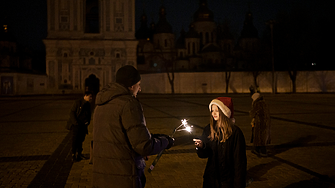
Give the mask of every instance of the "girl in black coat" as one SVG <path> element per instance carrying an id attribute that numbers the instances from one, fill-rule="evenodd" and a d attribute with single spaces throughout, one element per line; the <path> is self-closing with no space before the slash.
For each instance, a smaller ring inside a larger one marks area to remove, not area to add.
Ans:
<path id="1" fill-rule="evenodd" d="M 208 158 L 208 159 L 203 178 L 204 178 L 203 185 L 204 188 L 240 188 L 246 186 L 246 167 L 247 167 L 245 138 L 240 128 L 235 125 L 235 121 L 233 117 L 233 106 L 232 99 L 228 97 L 219 97 L 219 98 L 212 100 L 209 106 L 209 109 L 211 113 L 210 124 L 206 126 L 200 139 L 195 141 L 198 156 L 201 158 Z"/>

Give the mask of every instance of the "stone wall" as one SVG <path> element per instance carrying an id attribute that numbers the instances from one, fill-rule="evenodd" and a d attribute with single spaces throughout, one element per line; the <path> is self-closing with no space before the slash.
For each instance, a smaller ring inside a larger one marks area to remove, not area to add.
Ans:
<path id="1" fill-rule="evenodd" d="M 45 75 L 34 74 L 18 73 L 0 73 L 1 91 L 1 95 L 31 95 L 44 94 L 46 93 L 47 83 L 47 76 Z"/>
<path id="2" fill-rule="evenodd" d="M 192 73 L 175 73 L 174 88 L 176 93 L 226 93 L 225 72 L 196 72 Z M 296 83 L 296 92 L 335 92 L 335 71 L 300 71 L 297 76 Z M 142 74 L 141 88 L 143 93 L 171 93 L 171 87 L 168 78 L 167 73 L 159 73 L 155 74 Z M 249 93 L 249 89 L 250 85 L 253 85 L 253 77 L 251 72 L 231 72 L 228 93 Z M 290 78 L 288 72 L 284 71 L 282 72 L 276 72 L 275 76 L 277 83 L 277 93 L 287 93 L 292 92 L 292 83 Z M 270 93 L 272 92 L 272 72 L 262 72 L 258 79 L 260 91 Z"/>

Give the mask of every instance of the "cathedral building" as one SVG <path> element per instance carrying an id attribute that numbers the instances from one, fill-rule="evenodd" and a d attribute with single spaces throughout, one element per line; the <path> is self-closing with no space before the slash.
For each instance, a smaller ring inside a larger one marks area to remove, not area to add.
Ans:
<path id="1" fill-rule="evenodd" d="M 81 93 L 79 92 L 90 90 L 96 93 L 105 85 L 113 81 L 117 70 L 124 65 L 132 65 L 136 67 L 137 58 L 136 55 L 136 49 L 138 42 L 135 38 L 135 0 L 47 0 L 48 23 L 47 28 L 48 33 L 44 42 L 46 49 L 46 73 L 48 77 L 48 93 Z"/>
<path id="2" fill-rule="evenodd" d="M 200 0 L 199 7 L 193 16 L 193 21 L 189 24 L 187 33 L 182 29 L 181 33 L 177 40 L 172 30 L 173 26 L 166 19 L 167 10 L 162 6 L 159 10 L 159 19 L 157 23 L 150 23 L 148 28 L 148 19 L 144 13 L 141 19 L 142 23 L 139 29 L 135 31 L 135 0 L 47 0 L 47 7 L 47 28 L 48 34 L 44 42 L 46 50 L 47 93 L 79 93 L 90 90 L 96 93 L 105 85 L 114 81 L 116 70 L 125 65 L 133 65 L 142 73 L 150 73 L 171 71 L 220 71 L 242 67 L 246 61 L 242 58 L 247 50 L 258 45 L 259 40 L 252 23 L 252 13 L 247 13 L 245 25 L 240 37 L 236 42 L 230 33 L 227 25 L 214 23 L 214 14 L 208 7 L 207 0 Z"/>
<path id="3" fill-rule="evenodd" d="M 147 26 L 147 18 L 145 14 L 142 15 L 141 22 L 141 26 L 136 34 L 136 38 L 139 40 L 139 44 L 137 48 L 137 54 L 138 60 L 137 62 L 138 70 L 143 73 L 158 72 L 165 72 L 171 65 L 175 58 L 175 36 L 172 31 L 172 26 L 168 22 L 166 18 L 166 10 L 164 6 L 162 6 L 159 11 L 159 20 L 156 24 L 152 23 L 149 29 Z"/>
<path id="4" fill-rule="evenodd" d="M 240 70 L 246 67 L 245 55 L 258 50 L 259 44 L 259 40 L 257 31 L 252 22 L 252 16 L 251 11 L 247 13 L 243 29 L 241 33 L 241 37 L 236 41 L 230 32 L 227 24 L 215 23 L 214 18 L 214 14 L 208 7 L 207 0 L 200 0 L 198 9 L 193 15 L 193 21 L 189 24 L 188 31 L 182 30 L 178 39 L 174 43 L 174 36 L 171 25 L 166 20 L 165 16 L 168 12 L 163 5 L 160 9 L 159 14 L 159 20 L 156 24 L 152 23 L 149 28 L 147 25 L 147 18 L 145 13 L 142 15 L 140 28 L 136 31 L 136 37 L 139 41 L 137 49 L 137 58 L 138 69 L 143 73 L 149 73 L 171 71 L 213 71 L 236 70 Z"/>

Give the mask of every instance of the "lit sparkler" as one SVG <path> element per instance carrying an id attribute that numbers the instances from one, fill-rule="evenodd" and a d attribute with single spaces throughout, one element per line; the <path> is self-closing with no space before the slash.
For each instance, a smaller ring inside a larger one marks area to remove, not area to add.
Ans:
<path id="1" fill-rule="evenodd" d="M 192 130 L 192 128 L 193 126 L 188 124 L 186 119 L 182 119 L 184 120 L 181 120 L 182 124 L 175 128 L 173 132 L 171 137 L 173 137 L 176 131 L 181 131 L 185 130 L 189 132 L 193 131 Z"/>
<path id="2" fill-rule="evenodd" d="M 179 126 L 174 129 L 170 137 L 173 138 L 175 133 L 175 132 L 179 131 L 183 131 L 184 130 L 188 132 L 191 132 L 193 126 L 188 124 L 186 119 L 182 119 L 181 122 L 182 122 Z M 151 173 L 151 172 L 154 168 L 158 161 L 162 155 L 165 149 L 163 150 L 157 155 L 155 159 L 151 165 L 148 170 L 149 173 Z"/>

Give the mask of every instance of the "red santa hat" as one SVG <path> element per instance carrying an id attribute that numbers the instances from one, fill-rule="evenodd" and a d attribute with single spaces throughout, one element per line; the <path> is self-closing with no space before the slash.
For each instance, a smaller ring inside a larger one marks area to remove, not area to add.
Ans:
<path id="1" fill-rule="evenodd" d="M 231 118 L 234 122 L 233 113 L 234 115 L 234 110 L 233 105 L 232 98 L 228 97 L 219 97 L 217 98 L 212 100 L 210 104 L 209 105 L 209 109 L 211 112 L 212 108 L 211 108 L 213 104 L 217 105 L 220 110 L 229 118 Z"/>

